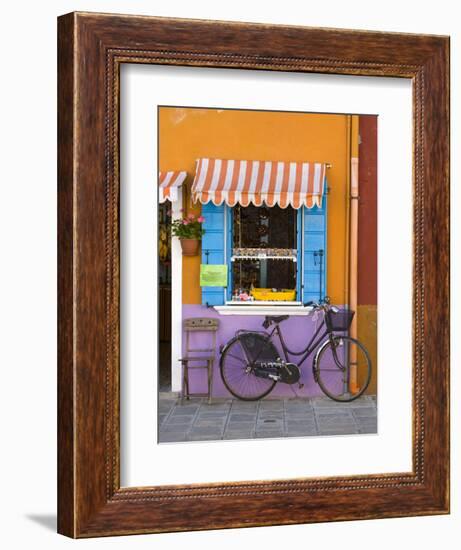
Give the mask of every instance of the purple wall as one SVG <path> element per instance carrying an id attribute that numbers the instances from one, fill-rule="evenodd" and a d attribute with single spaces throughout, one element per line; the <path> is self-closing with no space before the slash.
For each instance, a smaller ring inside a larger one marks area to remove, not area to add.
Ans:
<path id="1" fill-rule="evenodd" d="M 199 305 L 183 305 L 183 319 L 193 317 L 211 317 L 219 319 L 220 325 L 217 335 L 217 352 L 214 366 L 213 397 L 232 397 L 223 384 L 219 370 L 219 347 L 226 344 L 235 334 L 238 329 L 257 330 L 264 330 L 262 324 L 265 316 L 219 315 L 214 309 Z M 313 333 L 316 325 L 313 321 L 311 316 L 292 316 L 281 324 L 282 330 L 286 344 L 290 349 L 297 350 L 305 348 Z M 281 383 L 277 384 L 270 396 L 295 397 L 295 393 L 300 396 L 309 396 L 324 395 L 313 379 L 312 370 L 312 362 L 313 354 L 302 365 L 300 382 L 304 384 L 304 388 L 298 389 L 297 383 L 292 386 Z M 206 392 L 206 369 L 198 369 L 190 372 L 190 392 Z M 207 342 L 202 339 L 210 337 L 204 333 L 191 335 L 191 346 L 196 347 L 202 347 Z M 277 337 L 274 337 L 276 348 L 281 350 Z"/>

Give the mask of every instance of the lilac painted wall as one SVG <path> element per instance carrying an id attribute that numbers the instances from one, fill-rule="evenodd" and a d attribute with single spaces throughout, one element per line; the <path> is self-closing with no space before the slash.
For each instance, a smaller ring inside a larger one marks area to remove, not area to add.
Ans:
<path id="1" fill-rule="evenodd" d="M 225 344 L 234 336 L 236 331 L 240 329 L 255 330 L 264 330 L 262 324 L 265 316 L 220 315 L 212 308 L 207 308 L 201 305 L 183 305 L 183 319 L 193 317 L 211 317 L 219 319 L 220 325 L 217 335 L 217 345 L 218 349 L 214 366 L 213 397 L 232 397 L 224 386 L 219 370 L 219 347 Z M 286 344 L 290 349 L 297 350 L 305 348 L 313 333 L 316 325 L 311 316 L 292 316 L 281 324 L 282 330 Z M 280 383 L 276 385 L 270 396 L 282 396 L 286 397 L 323 395 L 320 389 L 313 379 L 312 370 L 312 354 L 303 364 L 301 368 L 301 382 L 305 386 L 299 390 L 297 384 L 292 386 Z M 206 392 L 206 369 L 198 369 L 190 372 L 190 392 Z M 201 333 L 191 336 L 191 346 L 200 347 L 208 336 Z M 276 348 L 281 349 L 276 337 L 275 337 Z"/>

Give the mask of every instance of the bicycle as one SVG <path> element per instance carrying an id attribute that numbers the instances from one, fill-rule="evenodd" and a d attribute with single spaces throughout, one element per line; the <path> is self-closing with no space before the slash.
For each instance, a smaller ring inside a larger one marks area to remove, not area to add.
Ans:
<path id="1" fill-rule="evenodd" d="M 323 318 L 306 347 L 299 351 L 290 350 L 285 342 L 280 325 L 290 315 L 266 316 L 262 325 L 267 330 L 273 324 L 275 325 L 270 332 L 238 330 L 231 340 L 221 349 L 220 364 L 220 372 L 224 384 L 231 394 L 241 400 L 250 401 L 262 399 L 270 393 L 278 382 L 285 383 L 290 385 L 298 383 L 300 389 L 304 385 L 299 383 L 301 375 L 301 365 L 316 350 L 312 363 L 314 379 L 325 395 L 336 401 L 347 402 L 355 400 L 364 393 L 370 382 L 372 367 L 370 356 L 364 345 L 358 340 L 347 335 L 355 312 L 347 309 L 341 309 L 330 304 L 327 296 L 321 303 L 309 302 L 303 306 L 312 306 L 314 311 L 323 313 Z M 275 334 L 279 339 L 285 357 L 282 358 L 273 341 Z M 289 360 L 289 356 L 301 357 L 296 363 Z"/>

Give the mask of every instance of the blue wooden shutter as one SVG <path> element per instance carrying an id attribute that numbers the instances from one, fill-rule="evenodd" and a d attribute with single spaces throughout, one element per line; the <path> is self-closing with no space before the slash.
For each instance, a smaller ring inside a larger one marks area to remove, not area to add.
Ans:
<path id="1" fill-rule="evenodd" d="M 205 230 L 202 240 L 202 256 L 201 260 L 203 264 L 225 264 L 225 222 L 226 208 L 224 204 L 217 206 L 210 202 L 202 206 L 202 214 L 205 219 L 203 226 Z M 209 305 L 211 306 L 224 304 L 224 297 L 226 290 L 222 287 L 202 287 L 202 305 Z"/>
<path id="2" fill-rule="evenodd" d="M 314 301 L 318 301 L 324 298 L 327 293 L 326 285 L 327 275 L 327 197 L 328 196 L 324 195 L 321 209 L 315 206 L 311 209 L 303 208 L 303 239 L 304 243 L 303 268 L 303 302 Z M 319 255 L 319 251 L 323 251 L 323 257 Z"/>
<path id="3" fill-rule="evenodd" d="M 231 260 L 233 244 L 233 208 L 224 205 L 225 213 L 225 221 L 226 219 L 225 228 L 225 259 L 227 263 L 228 267 L 228 285 L 226 295 L 226 300 L 231 300 L 232 298 L 233 277 L 232 270 L 233 266 Z"/>

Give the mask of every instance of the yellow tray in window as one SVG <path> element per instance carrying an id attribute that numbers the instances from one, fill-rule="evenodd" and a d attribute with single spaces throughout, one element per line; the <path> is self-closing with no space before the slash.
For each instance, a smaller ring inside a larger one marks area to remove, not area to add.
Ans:
<path id="1" fill-rule="evenodd" d="M 255 300 L 266 301 L 294 301 L 296 297 L 296 290 L 284 289 L 280 291 L 274 291 L 269 288 L 254 288 L 250 291 Z"/>

